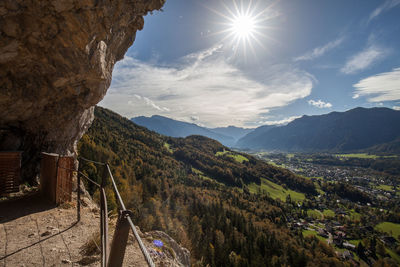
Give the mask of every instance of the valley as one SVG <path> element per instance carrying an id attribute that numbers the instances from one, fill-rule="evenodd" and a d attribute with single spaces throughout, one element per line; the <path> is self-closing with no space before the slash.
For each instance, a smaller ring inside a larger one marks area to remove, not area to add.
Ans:
<path id="1" fill-rule="evenodd" d="M 143 231 L 163 230 L 191 251 L 192 266 L 273 266 L 290 265 L 294 266 L 317 265 L 343 266 L 385 264 L 392 266 L 400 265 L 398 228 L 400 224 L 399 200 L 397 188 L 398 182 L 398 158 L 374 156 L 363 154 L 346 155 L 249 152 L 245 153 L 225 147 L 216 141 L 202 136 L 189 136 L 185 138 L 168 137 L 150 131 L 108 110 L 96 107 L 94 123 L 79 144 L 80 155 L 110 163 L 122 195 L 128 206 L 133 212 L 133 219 Z M 102 172 L 89 164 L 81 170 L 95 181 L 100 181 Z M 110 210 L 115 213 L 115 199 L 112 192 L 107 192 Z M 87 185 L 90 193 L 97 199 L 99 192 Z"/>
<path id="2" fill-rule="evenodd" d="M 298 210 L 288 215 L 288 226 L 294 231 L 301 231 L 304 236 L 315 236 L 319 239 L 333 246 L 342 258 L 362 260 L 371 265 L 371 257 L 379 246 L 382 255 L 389 254 L 399 265 L 400 261 L 398 245 L 400 238 L 400 225 L 398 216 L 400 203 L 399 172 L 399 157 L 395 155 L 377 155 L 361 153 L 355 154 L 320 154 L 252 152 L 252 154 L 276 166 L 288 169 L 301 176 L 313 181 L 319 193 L 318 197 L 296 198 L 290 193 L 280 190 L 281 196 L 270 190 L 275 186 L 257 188 L 258 191 L 283 200 L 286 194 L 286 202 L 297 202 Z M 372 245 L 368 242 L 375 244 L 376 248 L 365 248 Z M 389 169 L 385 166 L 394 166 Z"/>

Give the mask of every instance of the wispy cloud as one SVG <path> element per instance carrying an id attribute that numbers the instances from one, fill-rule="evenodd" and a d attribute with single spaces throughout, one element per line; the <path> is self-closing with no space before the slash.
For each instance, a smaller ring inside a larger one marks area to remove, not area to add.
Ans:
<path id="1" fill-rule="evenodd" d="M 381 14 L 397 6 L 398 5 L 400 5 L 400 0 L 386 0 L 384 3 L 377 8 L 370 14 L 368 22 L 369 21 L 370 21 L 377 17 Z"/>
<path id="2" fill-rule="evenodd" d="M 367 96 L 369 102 L 393 101 L 400 100 L 400 68 L 396 68 L 392 70 L 393 71 L 378 74 L 361 80 L 356 84 L 352 86 L 357 90 L 355 90 L 353 98 L 357 98 L 361 96 Z"/>
<path id="3" fill-rule="evenodd" d="M 136 94 L 132 95 L 139 101 L 139 105 L 141 101 L 142 102 L 146 105 L 155 109 L 155 110 L 162 111 L 170 111 L 169 109 L 165 107 L 161 107 L 157 105 L 151 100 L 149 98 L 145 97 Z M 135 106 L 138 104 L 137 101 L 134 101 L 135 99 L 133 101 L 131 100 L 128 101 L 128 104 L 134 106 Z"/>
<path id="4" fill-rule="evenodd" d="M 325 102 L 321 100 L 316 100 L 318 101 L 313 100 L 309 100 L 308 103 L 309 104 L 316 107 L 321 108 L 331 108 L 332 106 L 332 104 L 328 102 Z"/>
<path id="5" fill-rule="evenodd" d="M 311 92 L 314 80 L 310 74 L 290 65 L 277 65 L 266 68 L 262 79 L 250 77 L 228 60 L 229 56 L 224 54 L 221 45 L 186 56 L 174 64 L 164 65 L 140 61 L 131 57 L 127 57 L 121 62 L 117 64 L 113 74 L 113 82 L 106 96 L 100 105 L 110 108 L 127 117 L 146 115 L 162 114 L 177 119 L 188 121 L 199 118 L 197 122 L 208 126 L 231 125 L 242 125 L 259 120 L 259 114 L 266 113 L 272 108 L 285 106 L 298 99 L 307 97 Z"/>
<path id="6" fill-rule="evenodd" d="M 262 122 L 262 125 L 285 125 L 295 120 L 296 119 L 302 117 L 300 116 L 292 116 L 279 120 L 266 120 Z"/>
<path id="7" fill-rule="evenodd" d="M 349 58 L 345 64 L 341 69 L 341 72 L 347 74 L 353 74 L 368 68 L 375 63 L 388 55 L 388 50 L 374 44 L 370 44 L 365 49 Z"/>
<path id="8" fill-rule="evenodd" d="M 312 60 L 319 57 L 323 55 L 327 52 L 337 47 L 344 42 L 344 37 L 341 37 L 328 43 L 323 46 L 314 48 L 313 50 L 301 56 L 297 57 L 293 60 L 298 61 Z"/>

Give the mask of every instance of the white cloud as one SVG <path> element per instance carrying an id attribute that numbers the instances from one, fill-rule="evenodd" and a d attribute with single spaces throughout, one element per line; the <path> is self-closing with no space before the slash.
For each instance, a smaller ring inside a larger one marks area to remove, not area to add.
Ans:
<path id="1" fill-rule="evenodd" d="M 379 16 L 380 14 L 393 8 L 400 4 L 400 0 L 386 0 L 386 1 L 372 12 L 369 17 L 369 21 L 370 21 Z"/>
<path id="2" fill-rule="evenodd" d="M 315 48 L 311 51 L 305 54 L 294 59 L 296 61 L 312 60 L 323 55 L 327 52 L 335 48 L 341 44 L 344 40 L 344 37 L 341 37 L 337 39 L 328 43 L 323 46 Z"/>
<path id="3" fill-rule="evenodd" d="M 261 124 L 264 125 L 285 125 L 295 120 L 296 119 L 302 117 L 300 116 L 293 116 L 278 120 L 267 120 L 262 122 Z"/>
<path id="4" fill-rule="evenodd" d="M 167 65 L 143 62 L 128 56 L 116 65 L 113 75 L 113 82 L 104 99 L 100 104 L 128 117 L 143 115 L 147 116 L 159 114 L 182 120 L 190 121 L 192 116 L 200 118 L 198 122 L 208 126 L 241 125 L 258 120 L 259 114 L 268 112 L 270 108 L 286 106 L 296 100 L 310 95 L 314 81 L 312 76 L 306 72 L 289 65 L 276 65 L 265 68 L 262 79 L 252 78 L 227 60 L 227 56 L 221 51 L 222 47 L 218 46 L 209 49 L 188 55 L 176 63 Z"/>
<path id="5" fill-rule="evenodd" d="M 332 106 L 332 104 L 328 102 L 325 102 L 321 100 L 316 101 L 314 100 L 309 100 L 308 103 L 309 104 L 316 107 L 321 108 L 331 108 Z"/>
<path id="6" fill-rule="evenodd" d="M 144 104 L 153 108 L 156 110 L 161 111 L 169 111 L 169 109 L 165 107 L 161 107 L 157 105 L 151 100 L 149 98 L 145 97 L 136 94 L 132 95 L 138 100 L 141 102 L 143 101 Z M 129 100 L 128 103 L 129 105 L 136 106 L 137 102 L 136 104 L 135 101 Z"/>
<path id="7" fill-rule="evenodd" d="M 400 111 L 400 106 L 393 106 L 392 108 L 395 110 Z"/>
<path id="8" fill-rule="evenodd" d="M 194 122 L 199 120 L 200 118 L 197 116 L 190 116 L 190 120 Z"/>
<path id="9" fill-rule="evenodd" d="M 341 72 L 345 73 L 346 74 L 352 74 L 368 68 L 369 67 L 386 56 L 387 56 L 388 52 L 384 49 L 378 46 L 374 45 L 370 45 L 362 51 L 353 56 L 349 58 L 345 65 L 341 68 Z"/>
<path id="10" fill-rule="evenodd" d="M 370 102 L 393 101 L 400 100 L 400 68 L 396 68 L 392 70 L 393 71 L 377 74 L 361 80 L 356 84 L 352 86 L 357 90 L 355 90 L 353 98 L 357 98 L 361 96 L 368 96 L 368 101 Z"/>

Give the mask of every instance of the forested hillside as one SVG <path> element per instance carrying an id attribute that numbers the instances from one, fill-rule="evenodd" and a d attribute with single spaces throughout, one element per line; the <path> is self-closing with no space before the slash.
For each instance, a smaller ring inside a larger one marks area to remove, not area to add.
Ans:
<path id="1" fill-rule="evenodd" d="M 317 265 L 341 266 L 348 265 L 337 258 L 334 250 L 314 237 L 303 237 L 301 232 L 292 232 L 287 228 L 286 213 L 297 206 L 295 202 L 275 200 L 264 194 L 250 194 L 247 186 L 251 183 L 260 183 L 260 179 L 266 179 L 309 195 L 317 194 L 314 185 L 306 180 L 280 168 L 271 166 L 248 155 L 234 152 L 215 141 L 202 137 L 175 138 L 165 137 L 136 125 L 130 121 L 108 110 L 96 107 L 94 123 L 79 144 L 79 152 L 81 156 L 101 161 L 108 161 L 111 166 L 124 200 L 133 213 L 133 221 L 145 231 L 158 229 L 166 232 L 191 251 L 192 263 L 196 266 L 204 266 L 208 264 L 212 266 L 296 266 Z M 79 167 L 94 180 L 100 181 L 102 169 L 92 164 L 87 164 Z M 115 199 L 111 190 L 107 190 L 109 208 L 116 209 Z M 88 184 L 89 191 L 97 198 L 98 192 Z"/>

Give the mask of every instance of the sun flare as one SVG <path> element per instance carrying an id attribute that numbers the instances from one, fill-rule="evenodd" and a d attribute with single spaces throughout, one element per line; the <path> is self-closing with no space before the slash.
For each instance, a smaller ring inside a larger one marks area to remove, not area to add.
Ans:
<path id="1" fill-rule="evenodd" d="M 254 18 L 248 15 L 240 15 L 236 17 L 235 17 L 233 21 L 232 20 L 231 31 L 239 38 L 247 38 L 253 34 L 254 34 L 256 22 L 255 22 Z"/>
<path id="2" fill-rule="evenodd" d="M 266 48 L 265 43 L 266 45 L 265 39 L 271 40 L 271 31 L 274 27 L 270 23 L 279 15 L 273 8 L 273 2 L 269 2 L 267 6 L 263 0 L 254 1 L 236 0 L 221 1 L 222 9 L 209 9 L 225 20 L 218 24 L 224 27 L 219 31 L 213 33 L 223 35 L 221 42 L 230 45 L 236 56 L 240 50 L 242 51 L 244 56 L 247 57 L 247 51 L 251 51 L 254 56 L 257 57 L 256 47 Z"/>

